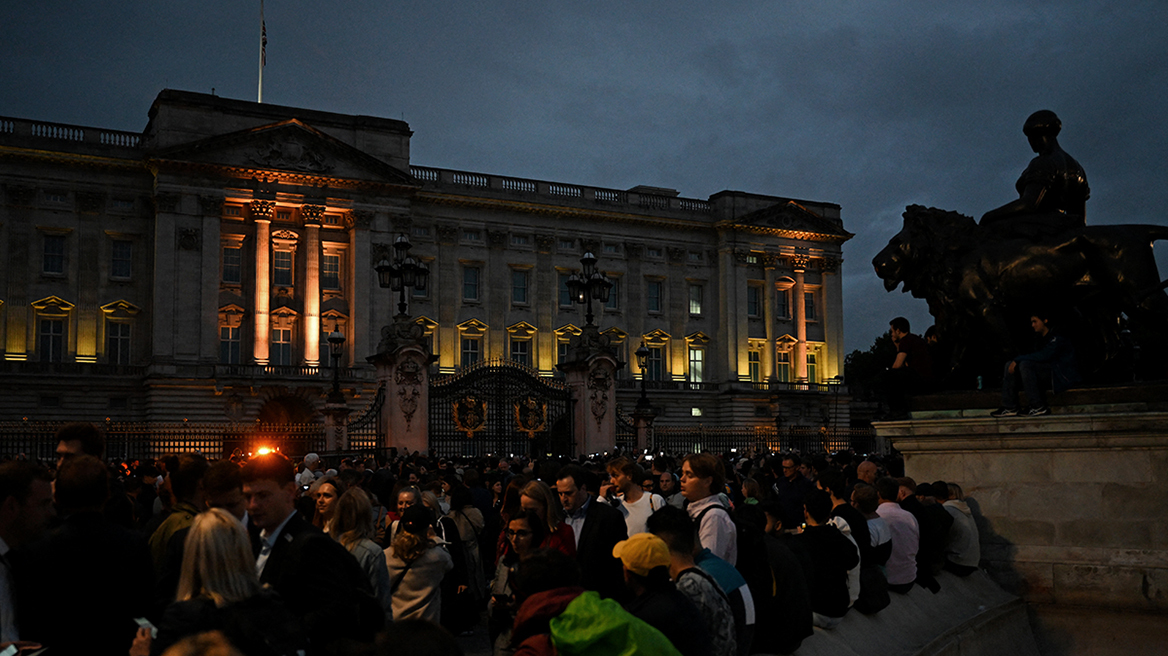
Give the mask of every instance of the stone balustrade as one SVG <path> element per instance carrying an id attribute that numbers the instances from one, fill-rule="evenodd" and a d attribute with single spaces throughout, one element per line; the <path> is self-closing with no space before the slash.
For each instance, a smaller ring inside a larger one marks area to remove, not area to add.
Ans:
<path id="1" fill-rule="evenodd" d="M 140 143 L 141 134 L 137 133 L 22 119 L 6 117 L 0 117 L 0 135 L 59 141 L 69 141 L 121 147 L 137 148 Z"/>
<path id="2" fill-rule="evenodd" d="M 546 196 L 558 203 L 566 199 L 574 199 L 601 204 L 612 205 L 616 208 L 664 210 L 690 213 L 707 214 L 713 211 L 708 200 L 674 197 L 656 194 L 591 187 L 587 186 L 535 180 L 419 166 L 410 166 L 411 175 L 425 186 L 434 185 L 445 187 L 454 186 L 520 194 L 530 194 Z"/>

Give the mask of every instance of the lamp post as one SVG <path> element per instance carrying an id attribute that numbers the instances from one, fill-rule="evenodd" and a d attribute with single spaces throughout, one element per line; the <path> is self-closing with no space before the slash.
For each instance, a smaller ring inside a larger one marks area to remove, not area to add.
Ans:
<path id="1" fill-rule="evenodd" d="M 345 339 L 344 335 L 339 330 L 339 323 L 334 323 L 334 329 L 327 337 L 330 355 L 333 361 L 333 386 L 327 400 L 331 404 L 345 404 L 345 399 L 339 388 L 339 368 L 340 360 L 343 354 Z"/>
<path id="2" fill-rule="evenodd" d="M 598 300 L 603 304 L 608 302 L 613 284 L 604 274 L 596 269 L 597 258 L 591 252 L 587 252 L 580 260 L 582 271 L 571 275 L 566 283 L 574 303 L 586 305 L 586 325 L 593 325 L 592 299 Z"/>
<path id="3" fill-rule="evenodd" d="M 412 246 L 404 232 L 398 236 L 393 245 L 394 252 L 391 260 L 383 257 L 374 267 L 378 274 L 379 286 L 399 293 L 398 312 L 395 318 L 408 320 L 406 289 L 424 290 L 429 272 L 426 265 L 408 254 Z"/>
<path id="4" fill-rule="evenodd" d="M 637 410 L 646 409 L 651 407 L 647 398 L 646 384 L 648 359 L 650 352 L 643 339 L 635 353 L 641 373 L 640 396 L 636 406 Z"/>
<path id="5" fill-rule="evenodd" d="M 648 360 L 650 352 L 643 340 L 635 353 L 641 373 L 641 389 L 639 398 L 632 414 L 638 433 L 638 446 L 651 450 L 653 448 L 651 436 L 651 427 L 656 414 L 647 397 L 646 384 Z"/>

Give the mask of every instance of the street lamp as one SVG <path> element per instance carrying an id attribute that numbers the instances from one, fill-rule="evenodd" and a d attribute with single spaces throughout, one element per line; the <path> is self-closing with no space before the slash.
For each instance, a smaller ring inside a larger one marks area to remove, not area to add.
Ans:
<path id="1" fill-rule="evenodd" d="M 596 300 L 603 304 L 608 302 L 613 284 L 604 274 L 596 269 L 597 258 L 591 252 L 587 252 L 580 260 L 582 271 L 571 275 L 566 283 L 571 297 L 574 303 L 586 305 L 586 325 L 593 325 L 592 299 Z"/>
<path id="2" fill-rule="evenodd" d="M 646 409 L 650 407 L 647 397 L 646 384 L 648 359 L 650 352 L 643 339 L 639 347 L 635 353 L 641 373 L 641 393 L 637 405 L 637 409 Z"/>
<path id="3" fill-rule="evenodd" d="M 328 400 L 329 404 L 345 404 L 345 399 L 339 388 L 339 365 L 343 352 L 345 337 L 339 330 L 339 324 L 334 322 L 334 330 L 328 335 L 327 339 L 330 355 L 333 360 L 333 388 L 329 395 Z"/>
<path id="4" fill-rule="evenodd" d="M 383 257 L 374 267 L 378 274 L 379 286 L 399 292 L 398 317 L 408 318 L 406 294 L 407 289 L 424 290 L 429 272 L 428 267 L 422 262 L 408 254 L 412 246 L 405 234 L 400 234 L 393 244 L 394 251 L 392 260 Z"/>

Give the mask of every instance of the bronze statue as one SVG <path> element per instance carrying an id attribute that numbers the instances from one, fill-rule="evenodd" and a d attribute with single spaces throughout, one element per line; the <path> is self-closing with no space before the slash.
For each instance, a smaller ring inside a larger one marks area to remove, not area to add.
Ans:
<path id="1" fill-rule="evenodd" d="M 901 285 L 903 291 L 926 300 L 940 332 L 954 347 L 952 365 L 960 383 L 967 384 L 983 372 L 993 376 L 1005 358 L 1021 352 L 1029 337 L 1025 332 L 1028 318 L 1037 308 L 1054 309 L 1070 325 L 1087 372 L 1098 371 L 1118 353 L 1127 331 L 1144 347 L 1140 358 L 1157 367 L 1162 378 L 1165 350 L 1168 345 L 1168 303 L 1152 252 L 1152 241 L 1168 239 L 1168 226 L 1120 225 L 1070 228 L 1052 236 L 1005 236 L 988 231 L 969 216 L 915 205 L 905 209 L 903 228 L 872 261 L 888 292 Z"/>
<path id="2" fill-rule="evenodd" d="M 1142 365 L 1145 377 L 1168 377 L 1168 298 L 1152 252 L 1153 241 L 1168 240 L 1168 226 L 1148 225 L 1085 226 L 1085 203 L 1090 194 L 1083 168 L 1057 144 L 1061 123 L 1053 111 L 1041 110 L 1028 117 L 1023 129 L 1036 155 L 1017 182 L 1018 199 L 986 213 L 979 222 L 958 213 L 913 205 L 906 209 L 903 228 L 872 261 L 888 292 L 903 284 L 903 290 L 926 300 L 943 338 L 953 346 L 951 384 L 968 385 L 980 374 L 995 376 L 1001 362 L 1017 353 L 1029 337 L 1025 332 L 1026 321 L 1037 309 L 1054 310 L 1072 337 L 1086 376 L 1130 379 L 1131 371 L 1116 372 L 1121 355 Z M 1129 351 L 1134 343 L 1140 347 L 1138 359 Z"/>
<path id="3" fill-rule="evenodd" d="M 1052 235 L 1067 229 L 1085 226 L 1085 204 L 1090 195 L 1085 173 L 1080 164 L 1059 146 L 1057 136 L 1061 129 L 1061 122 L 1053 111 L 1041 110 L 1029 116 L 1022 129 L 1037 156 L 1033 158 L 1016 183 L 1019 198 L 984 214 L 979 224 L 984 227 L 992 226 L 996 234 L 1011 236 L 1027 236 Z"/>

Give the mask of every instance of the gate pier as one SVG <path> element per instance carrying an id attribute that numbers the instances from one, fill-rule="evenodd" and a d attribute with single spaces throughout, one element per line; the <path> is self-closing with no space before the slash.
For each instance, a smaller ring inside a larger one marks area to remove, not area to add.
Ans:
<path id="1" fill-rule="evenodd" d="M 566 360 L 556 366 L 564 374 L 573 398 L 573 428 L 582 452 L 588 454 L 612 451 L 616 444 L 616 415 L 615 374 L 625 364 L 611 346 L 609 337 L 600 333 L 596 325 L 588 324 L 570 341 Z"/>
<path id="2" fill-rule="evenodd" d="M 366 359 L 376 366 L 377 379 L 385 391 L 380 419 L 382 433 L 385 437 L 384 447 L 396 447 L 401 453 L 426 452 L 428 448 L 429 365 L 436 358 L 431 353 L 422 327 L 398 316 L 393 324 L 383 327 L 377 354 Z"/>

